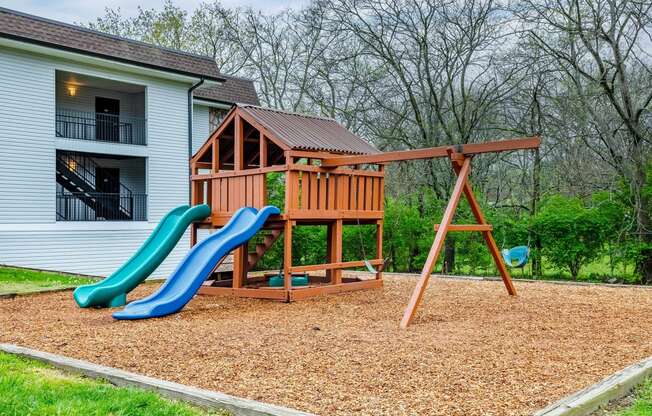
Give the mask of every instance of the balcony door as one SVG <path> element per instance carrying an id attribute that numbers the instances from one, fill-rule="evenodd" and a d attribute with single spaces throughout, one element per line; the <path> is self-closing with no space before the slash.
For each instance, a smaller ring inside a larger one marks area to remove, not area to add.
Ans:
<path id="1" fill-rule="evenodd" d="M 98 140 L 114 142 L 119 142 L 120 138 L 119 118 L 120 112 L 120 100 L 101 97 L 95 97 L 96 129 L 96 139 Z"/>
<path id="2" fill-rule="evenodd" d="M 98 216 L 103 217 L 108 220 L 115 220 L 119 219 L 120 194 L 120 172 L 118 168 L 109 168 L 97 166 L 95 173 L 95 184 L 96 190 L 99 194 L 96 196 L 98 203 Z"/>

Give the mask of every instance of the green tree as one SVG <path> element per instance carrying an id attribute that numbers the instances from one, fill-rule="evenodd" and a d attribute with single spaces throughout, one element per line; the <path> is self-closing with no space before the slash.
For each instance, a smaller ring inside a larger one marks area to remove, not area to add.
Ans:
<path id="1" fill-rule="evenodd" d="M 604 243 L 605 225 L 597 208 L 586 208 L 580 199 L 555 196 L 546 201 L 534 219 L 534 229 L 541 239 L 543 255 L 549 259 L 557 269 L 569 271 L 572 278 L 576 280 L 582 267 L 600 256 Z"/>

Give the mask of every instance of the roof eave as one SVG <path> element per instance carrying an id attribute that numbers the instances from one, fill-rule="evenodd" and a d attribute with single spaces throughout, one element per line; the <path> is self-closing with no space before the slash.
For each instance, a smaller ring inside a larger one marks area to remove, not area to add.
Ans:
<path id="1" fill-rule="evenodd" d="M 197 96 L 193 96 L 193 101 L 194 101 L 200 104 L 212 105 L 216 105 L 218 107 L 228 109 L 238 104 L 235 103 L 221 100 L 208 98 Z"/>

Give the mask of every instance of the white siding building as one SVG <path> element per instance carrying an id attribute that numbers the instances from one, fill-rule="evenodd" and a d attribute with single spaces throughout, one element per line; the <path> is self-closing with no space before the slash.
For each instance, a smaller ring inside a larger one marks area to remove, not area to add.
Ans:
<path id="1" fill-rule="evenodd" d="M 109 275 L 134 252 L 168 211 L 188 202 L 189 118 L 192 122 L 192 145 L 193 151 L 207 139 L 213 121 L 235 101 L 258 103 L 252 82 L 220 75 L 212 59 L 156 47 L 0 8 L 0 264 L 101 276 Z M 155 273 L 156 277 L 166 277 L 187 251 L 189 244 L 187 235 Z M 202 86 L 189 99 L 189 89 L 197 84 Z"/>

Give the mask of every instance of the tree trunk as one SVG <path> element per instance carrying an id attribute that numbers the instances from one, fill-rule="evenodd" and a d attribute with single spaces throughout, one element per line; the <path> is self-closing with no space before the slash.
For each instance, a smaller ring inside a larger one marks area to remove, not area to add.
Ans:
<path id="1" fill-rule="evenodd" d="M 541 159 L 538 147 L 534 152 L 533 170 L 532 197 L 530 215 L 529 235 L 532 236 L 533 233 L 532 226 L 533 221 L 538 211 L 541 196 L 540 191 L 540 179 Z M 535 234 L 533 239 L 529 240 L 532 246 L 529 248 L 532 250 L 531 254 L 532 264 L 532 276 L 534 279 L 538 279 L 542 277 L 542 272 L 541 251 L 542 247 L 541 240 L 538 235 Z"/>
<path id="2" fill-rule="evenodd" d="M 569 270 L 571 274 L 572 280 L 577 281 L 579 274 L 580 268 L 579 261 L 574 261 L 569 264 Z"/>
<path id="3" fill-rule="evenodd" d="M 636 267 L 641 277 L 641 281 L 645 284 L 652 284 L 652 221 L 650 217 L 651 202 L 649 197 L 645 191 L 647 183 L 647 159 L 640 154 L 635 158 L 636 168 L 636 178 L 637 186 L 635 198 L 639 199 L 634 205 L 636 210 L 637 222 L 637 232 L 639 237 L 639 241 L 643 247 L 639 255 Z"/>
<path id="4" fill-rule="evenodd" d="M 455 269 L 455 253 L 456 249 L 455 244 L 455 238 L 449 234 L 446 238 L 445 242 L 444 251 L 444 263 L 443 270 L 445 274 L 451 274 Z"/>
<path id="5" fill-rule="evenodd" d="M 417 246 L 415 245 L 410 249 L 410 253 L 408 263 L 408 272 L 413 273 L 420 271 L 419 266 L 416 266 L 414 261 L 415 259 L 419 254 L 419 250 Z"/>

